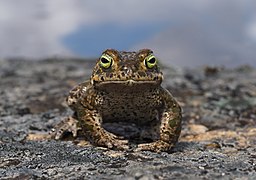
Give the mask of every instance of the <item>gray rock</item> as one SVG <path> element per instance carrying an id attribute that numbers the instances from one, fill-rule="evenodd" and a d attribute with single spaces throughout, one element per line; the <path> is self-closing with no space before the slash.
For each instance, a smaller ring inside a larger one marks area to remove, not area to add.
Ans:
<path id="1" fill-rule="evenodd" d="M 81 147 L 72 142 L 68 141 L 42 140 L 28 141 L 25 136 L 32 133 L 39 134 L 48 132 L 54 125 L 72 112 L 67 107 L 64 100 L 69 90 L 76 84 L 89 78 L 94 62 L 81 60 L 54 59 L 39 61 L 17 60 L 0 60 L 0 179 L 129 179 L 224 179 L 256 179 L 256 145 L 256 121 L 255 117 L 256 111 L 255 105 L 256 79 L 256 70 L 250 67 L 240 67 L 236 69 L 214 68 L 210 67 L 176 71 L 172 69 L 164 68 L 166 76 L 164 86 L 168 88 L 180 102 L 183 108 L 183 126 L 182 133 L 179 143 L 169 152 L 158 153 L 148 152 L 114 151 L 92 146 Z M 200 127 L 206 127 L 202 132 L 188 127 L 196 123 Z"/>

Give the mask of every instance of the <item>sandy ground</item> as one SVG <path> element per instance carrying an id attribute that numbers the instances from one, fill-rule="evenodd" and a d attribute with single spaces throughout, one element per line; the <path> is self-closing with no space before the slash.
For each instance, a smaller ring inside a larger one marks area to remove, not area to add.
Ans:
<path id="1" fill-rule="evenodd" d="M 235 69 L 229 69 L 222 67 L 203 67 L 195 69 L 174 69 L 167 67 L 163 67 L 165 78 L 163 86 L 169 89 L 183 107 L 183 124 L 181 137 L 179 143 L 169 152 L 158 153 L 148 152 L 118 151 L 109 150 L 104 148 L 88 146 L 80 146 L 76 143 L 69 141 L 39 140 L 32 134 L 39 135 L 49 132 L 53 126 L 72 113 L 64 102 L 69 90 L 76 84 L 89 78 L 94 62 L 79 60 L 67 60 L 49 59 L 42 61 L 14 60 L 10 61 L 0 60 L 0 179 L 7 179 L 79 179 L 83 178 L 90 179 L 218 179 L 256 179 L 256 70 L 248 66 L 242 66 Z"/>

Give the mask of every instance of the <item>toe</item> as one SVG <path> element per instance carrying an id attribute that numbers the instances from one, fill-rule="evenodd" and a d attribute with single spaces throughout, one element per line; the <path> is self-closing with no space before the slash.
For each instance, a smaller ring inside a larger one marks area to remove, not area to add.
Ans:
<path id="1" fill-rule="evenodd" d="M 136 151 L 149 151 L 158 152 L 167 151 L 172 147 L 171 144 L 167 143 L 168 142 L 160 141 L 161 140 L 154 142 L 150 143 L 140 144 L 138 146 L 135 150 Z"/>

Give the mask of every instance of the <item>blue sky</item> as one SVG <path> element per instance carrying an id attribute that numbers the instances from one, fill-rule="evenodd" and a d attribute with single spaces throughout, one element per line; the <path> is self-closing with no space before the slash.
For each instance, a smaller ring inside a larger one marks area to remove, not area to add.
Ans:
<path id="1" fill-rule="evenodd" d="M 119 50 L 137 50 L 141 48 L 151 48 L 161 61 L 176 66 L 199 66 L 207 64 L 214 65 L 236 66 L 243 64 L 250 64 L 256 66 L 256 4 L 254 0 L 168 0 L 131 0 L 127 1 L 113 0 L 104 1 L 86 0 L 44 0 L 40 1 L 30 0 L 0 0 L 0 58 L 12 57 L 19 56 L 37 59 L 52 56 L 61 56 L 97 57 L 105 48 L 115 48 Z"/>
<path id="2" fill-rule="evenodd" d="M 134 45 L 144 41 L 144 40 L 149 39 L 165 28 L 166 25 L 162 24 L 148 24 L 127 26 L 127 27 L 114 23 L 105 23 L 93 26 L 86 27 L 88 26 L 81 27 L 76 31 L 63 38 L 63 42 L 65 46 L 71 49 L 75 53 L 84 56 L 94 57 L 100 53 L 107 48 L 111 48 L 123 50 L 128 50 Z"/>

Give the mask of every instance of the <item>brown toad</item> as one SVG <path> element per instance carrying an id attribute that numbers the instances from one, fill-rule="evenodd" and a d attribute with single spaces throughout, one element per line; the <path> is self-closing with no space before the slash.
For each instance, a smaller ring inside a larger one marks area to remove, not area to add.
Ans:
<path id="1" fill-rule="evenodd" d="M 165 151 L 169 150 L 177 141 L 179 137 L 181 129 L 181 109 L 177 102 L 169 92 L 161 86 L 163 76 L 159 68 L 158 62 L 152 51 L 148 49 L 143 49 L 137 52 L 129 52 L 119 51 L 112 49 L 105 50 L 97 62 L 92 74 L 90 81 L 82 83 L 71 90 L 67 100 L 69 107 L 74 111 L 74 115 L 58 125 L 54 132 L 55 139 L 60 139 L 66 131 L 72 132 L 73 136 L 77 136 L 77 131 L 81 130 L 87 139 L 93 144 L 114 149 L 127 149 L 130 142 L 136 141 L 138 145 L 136 150 Z M 107 129 L 103 126 L 108 123 L 124 125 L 131 125 L 116 134 L 113 133 L 116 127 Z M 136 126 L 137 131 L 130 136 L 125 134 L 127 130 L 131 129 Z"/>

